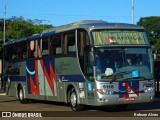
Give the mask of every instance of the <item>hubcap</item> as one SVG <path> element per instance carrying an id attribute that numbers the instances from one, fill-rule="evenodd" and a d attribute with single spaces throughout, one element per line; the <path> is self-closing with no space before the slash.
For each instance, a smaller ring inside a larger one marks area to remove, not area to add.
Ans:
<path id="1" fill-rule="evenodd" d="M 22 89 L 20 89 L 19 93 L 19 97 L 21 101 L 23 98 L 23 93 Z"/>
<path id="2" fill-rule="evenodd" d="M 73 93 L 71 95 L 71 102 L 72 106 L 76 106 L 76 95 L 77 94 Z"/>

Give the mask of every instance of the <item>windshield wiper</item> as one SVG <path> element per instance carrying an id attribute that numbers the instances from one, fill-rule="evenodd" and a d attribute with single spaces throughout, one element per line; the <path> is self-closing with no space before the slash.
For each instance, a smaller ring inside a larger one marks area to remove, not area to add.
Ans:
<path id="1" fill-rule="evenodd" d="M 126 71 L 124 72 L 119 72 L 113 75 L 114 76 L 110 83 L 111 85 L 111 83 L 116 81 L 117 79 L 117 77 L 115 76 L 120 75 L 122 79 L 124 77 L 122 75 L 131 73 L 133 71 Z"/>
<path id="2" fill-rule="evenodd" d="M 148 80 L 149 81 L 153 79 L 149 79 L 142 76 L 138 76 L 140 77 L 132 78 L 128 78 L 121 80 L 124 81 L 135 79 L 133 80 L 138 79 Z"/>
<path id="3" fill-rule="evenodd" d="M 152 80 L 152 78 L 149 79 L 142 76 L 136 77 L 135 78 L 126 78 L 126 79 L 124 79 L 122 81 L 136 80 L 135 79 L 143 79 L 143 80 L 148 80 L 149 81 Z M 115 82 L 118 79 L 115 77 L 112 79 L 112 81 L 110 82 L 110 85 L 112 82 Z M 129 71 L 128 72 L 121 72 L 120 74 L 124 75 L 123 74 L 128 74 L 128 73 L 131 73 Z M 118 73 L 116 75 L 118 74 Z M 122 73 L 124 73 L 122 74 Z M 123 78 L 123 76 L 122 77 Z"/>

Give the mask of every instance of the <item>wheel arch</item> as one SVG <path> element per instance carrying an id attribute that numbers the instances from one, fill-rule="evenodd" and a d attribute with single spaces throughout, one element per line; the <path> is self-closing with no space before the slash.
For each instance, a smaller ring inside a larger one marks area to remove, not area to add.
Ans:
<path id="1" fill-rule="evenodd" d="M 69 103 L 70 99 L 69 101 L 69 94 L 71 89 L 74 88 L 76 92 L 77 96 L 77 103 L 79 103 L 79 98 L 78 89 L 75 84 L 68 84 L 66 92 L 66 98 L 67 96 L 66 101 L 66 103 Z"/>
<path id="2" fill-rule="evenodd" d="M 24 86 L 22 83 L 18 83 L 17 86 L 17 93 L 16 94 L 18 99 L 18 94 L 20 93 L 18 93 L 20 88 L 22 87 L 24 94 L 24 98 L 26 98 L 26 94 Z"/>

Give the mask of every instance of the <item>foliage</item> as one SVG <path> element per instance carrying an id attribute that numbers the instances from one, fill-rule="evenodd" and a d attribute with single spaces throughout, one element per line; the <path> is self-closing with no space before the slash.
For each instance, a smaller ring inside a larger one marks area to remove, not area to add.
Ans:
<path id="1" fill-rule="evenodd" d="M 34 34 L 41 33 L 43 30 L 53 27 L 52 25 L 41 24 L 44 22 L 42 20 L 34 19 L 35 20 L 28 19 L 26 20 L 22 17 L 11 17 L 13 18 L 6 19 L 6 41 L 7 41 L 11 39 L 15 39 L 22 38 L 28 36 L 30 36 Z M 3 18 L 0 18 L 0 43 L 3 43 L 3 29 L 4 23 Z M 2 44 L 0 44 L 0 52 L 2 49 Z"/>
<path id="2" fill-rule="evenodd" d="M 137 24 L 142 26 L 146 29 L 148 37 L 150 41 L 151 45 L 155 46 L 154 47 L 153 51 L 154 50 L 155 52 L 155 49 L 159 50 L 160 48 L 160 16 L 153 16 L 149 17 L 144 17 L 140 18 L 140 19 L 137 23 Z"/>

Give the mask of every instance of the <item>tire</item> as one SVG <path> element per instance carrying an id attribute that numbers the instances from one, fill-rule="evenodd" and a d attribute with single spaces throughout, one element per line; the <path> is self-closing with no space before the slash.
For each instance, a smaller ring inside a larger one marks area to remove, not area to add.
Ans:
<path id="1" fill-rule="evenodd" d="M 126 109 L 128 105 L 126 104 L 122 104 L 120 105 L 116 105 L 116 108 L 119 110 L 125 110 Z"/>
<path id="2" fill-rule="evenodd" d="M 29 103 L 29 100 L 25 98 L 24 97 L 24 91 L 21 85 L 18 89 L 18 98 L 20 102 L 20 103 L 24 104 Z"/>
<path id="3" fill-rule="evenodd" d="M 84 106 L 82 105 L 77 104 L 77 94 L 74 88 L 73 87 L 69 93 L 70 95 L 70 105 L 72 110 L 75 111 L 79 111 L 83 110 Z"/>

